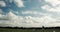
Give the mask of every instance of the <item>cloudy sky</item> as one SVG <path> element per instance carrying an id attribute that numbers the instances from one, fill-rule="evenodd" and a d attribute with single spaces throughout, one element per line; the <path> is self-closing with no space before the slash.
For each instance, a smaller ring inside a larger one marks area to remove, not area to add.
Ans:
<path id="1" fill-rule="evenodd" d="M 0 0 L 0 26 L 5 27 L 9 26 L 12 27 L 43 27 L 41 26 L 49 27 L 53 27 L 60 26 L 60 0 Z"/>

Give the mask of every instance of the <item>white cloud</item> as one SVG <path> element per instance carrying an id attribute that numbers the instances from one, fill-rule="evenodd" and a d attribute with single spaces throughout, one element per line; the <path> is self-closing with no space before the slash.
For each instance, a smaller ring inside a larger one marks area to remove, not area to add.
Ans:
<path id="1" fill-rule="evenodd" d="M 14 0 L 14 3 L 19 7 L 24 7 L 23 1 L 21 0 Z"/>
<path id="2" fill-rule="evenodd" d="M 36 15 L 45 15 L 43 16 L 47 15 L 48 15 L 48 14 L 37 11 L 34 11 L 30 10 L 32 11 L 28 10 L 26 11 L 22 11 L 22 14 L 29 14 L 33 15 L 31 14 Z"/>
<path id="3" fill-rule="evenodd" d="M 50 16 L 49 13 L 44 13 L 36 11 L 22 11 L 22 14 L 32 14 L 39 15 L 43 15 L 43 17 L 39 17 L 41 16 L 37 17 L 28 16 L 22 17 L 24 16 L 18 16 L 14 14 L 14 13 L 10 11 L 8 14 L 4 15 L 3 16 L 2 12 L 3 14 L 2 9 L 0 9 L 0 26 L 4 26 L 2 27 L 7 26 L 14 27 L 18 26 L 16 27 L 39 27 L 43 26 L 47 27 L 51 27 L 54 26 L 52 27 L 59 26 L 60 26 L 59 24 L 60 24 L 59 22 L 60 20 L 59 16 L 58 18 L 53 18 L 51 14 Z M 60 4 L 60 2 L 57 0 L 53 1 L 55 0 L 44 0 L 49 3 L 54 7 L 52 7 L 47 4 L 43 6 L 42 5 L 42 9 L 44 9 L 48 11 L 49 12 L 57 12 L 58 13 L 59 12 L 60 14 L 60 6 L 56 6 Z M 24 7 L 23 2 L 22 0 L 14 0 L 14 3 L 19 7 Z M 16 12 L 17 14 L 19 13 L 17 12 Z M 52 2 L 54 3 L 51 3 Z M 2 4 L 1 3 L 1 5 L 2 5 Z M 4 5 L 5 5 L 5 4 L 4 3 Z"/>
<path id="4" fill-rule="evenodd" d="M 6 3 L 4 1 L 0 1 L 0 6 L 5 7 L 6 7 Z"/>
<path id="5" fill-rule="evenodd" d="M 0 26 L 6 27 L 4 26 L 16 27 L 14 26 L 21 27 L 42 27 L 42 26 L 47 24 L 51 22 L 54 22 L 56 20 L 50 17 L 50 16 L 38 17 L 27 16 L 23 17 L 24 16 L 18 16 L 14 14 L 11 12 L 10 12 L 4 16 L 3 18 L 2 16 L 3 19 L 1 20 L 0 21 Z M 8 19 L 4 21 L 4 18 L 4 17 L 6 17 L 5 20 L 6 18 Z"/>
<path id="6" fill-rule="evenodd" d="M 41 8 L 44 9 L 45 11 L 47 11 L 47 14 L 50 15 L 51 18 L 48 17 L 48 19 L 50 19 L 49 21 L 48 20 L 45 22 L 44 23 L 47 23 L 44 26 L 46 26 L 46 27 L 55 27 L 55 26 L 60 26 L 59 24 L 60 24 L 60 16 L 59 15 L 60 14 L 60 1 L 59 0 L 44 0 L 46 3 L 49 3 L 49 4 L 46 4 L 42 6 Z M 49 12 L 50 14 L 48 14 Z M 55 19 L 54 17 L 56 17 Z M 55 15 L 54 15 L 55 12 Z M 50 4 L 50 5 L 49 4 Z M 51 6 L 52 5 L 52 6 Z M 53 16 L 53 17 L 52 16 Z M 58 16 L 59 16 L 59 17 Z M 51 21 L 52 20 L 52 21 Z"/>
<path id="7" fill-rule="evenodd" d="M 50 12 L 60 12 L 60 6 L 56 7 L 52 7 L 48 5 L 44 5 L 43 7 L 42 5 L 42 9 L 46 10 Z"/>
<path id="8" fill-rule="evenodd" d="M 43 0 L 48 3 L 49 3 L 53 6 L 55 6 L 60 5 L 60 0 Z"/>
<path id="9" fill-rule="evenodd" d="M 36 11 L 22 11 L 22 14 L 38 14 L 38 12 Z"/>
<path id="10" fill-rule="evenodd" d="M 49 4 L 46 4 L 44 6 L 42 6 L 42 9 L 49 11 L 49 12 L 57 12 L 57 13 L 60 13 L 60 1 L 59 0 L 44 0 L 45 2 L 49 3 Z M 51 7 L 50 5 L 52 5 Z M 49 4 L 51 4 L 49 5 Z"/>
<path id="11" fill-rule="evenodd" d="M 8 14 L 4 15 L 0 14 L 0 26 L 4 27 L 8 26 L 13 27 L 17 27 L 15 26 L 20 27 L 42 27 L 43 25 L 47 27 L 48 26 L 52 26 L 51 23 L 54 22 L 56 23 L 57 20 L 47 15 L 44 15 L 44 17 L 36 17 L 28 16 L 22 17 L 24 16 L 18 16 L 13 13 L 10 11 Z M 59 24 L 54 24 L 54 26 L 57 25 Z M 1 9 L 1 11 L 2 11 L 2 10 Z M 34 12 L 33 11 L 33 13 L 34 13 Z M 38 12 L 37 11 L 37 13 L 38 13 Z"/>
<path id="12" fill-rule="evenodd" d="M 0 20 L 7 20 L 9 19 L 5 17 L 7 16 L 2 14 L 3 13 L 1 8 L 0 10 Z"/>
<path id="13" fill-rule="evenodd" d="M 7 2 L 9 1 L 9 3 L 15 2 L 13 3 L 16 4 L 17 7 L 24 7 L 24 4 L 22 0 L 4 0 Z M 6 6 L 5 4 L 7 4 L 3 1 L 0 1 L 0 5 L 3 6 L 1 5 Z M 2 5 L 2 3 L 3 3 L 3 4 Z"/>

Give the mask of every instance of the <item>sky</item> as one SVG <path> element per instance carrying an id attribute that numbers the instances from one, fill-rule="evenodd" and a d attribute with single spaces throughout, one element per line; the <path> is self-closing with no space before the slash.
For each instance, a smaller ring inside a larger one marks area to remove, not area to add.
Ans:
<path id="1" fill-rule="evenodd" d="M 5 27 L 9 26 L 10 27 L 43 27 L 41 26 L 48 27 L 53 27 L 60 26 L 60 0 L 0 0 L 0 26 Z"/>

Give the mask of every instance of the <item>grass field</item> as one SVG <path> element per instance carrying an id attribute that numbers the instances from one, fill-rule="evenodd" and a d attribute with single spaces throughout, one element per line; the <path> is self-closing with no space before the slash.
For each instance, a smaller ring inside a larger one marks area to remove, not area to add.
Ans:
<path id="1" fill-rule="evenodd" d="M 0 28 L 0 32 L 60 32 L 60 29 L 18 29 L 6 28 Z"/>

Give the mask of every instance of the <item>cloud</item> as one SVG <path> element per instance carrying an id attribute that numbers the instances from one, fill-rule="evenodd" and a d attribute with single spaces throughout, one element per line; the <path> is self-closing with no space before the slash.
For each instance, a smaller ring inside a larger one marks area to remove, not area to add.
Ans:
<path id="1" fill-rule="evenodd" d="M 60 24 L 60 17 L 59 14 L 60 14 L 60 1 L 59 0 L 44 0 L 45 2 L 49 4 L 46 4 L 41 7 L 44 11 L 47 11 L 47 16 L 50 15 L 50 17 L 48 17 L 50 20 L 43 23 L 48 23 L 44 25 L 45 27 L 56 27 L 56 26 L 60 26 L 59 24 Z M 52 16 L 54 16 L 52 17 Z M 50 17 L 51 17 L 51 18 Z M 52 21 L 51 21 L 52 20 Z"/>
<path id="2" fill-rule="evenodd" d="M 22 14 L 39 14 L 39 12 L 35 11 L 22 11 Z"/>
<path id="3" fill-rule="evenodd" d="M 0 20 L 8 20 L 8 17 L 7 19 L 6 15 L 1 14 L 3 13 L 1 8 L 0 10 Z"/>
<path id="4" fill-rule="evenodd" d="M 5 0 L 7 4 L 9 2 L 10 3 L 14 2 L 14 4 L 18 7 L 24 7 L 24 4 L 22 0 Z M 5 1 L 4 4 L 2 5 L 5 5 Z M 4 1 L 0 2 L 1 3 Z"/>
<path id="5" fill-rule="evenodd" d="M 60 0 L 43 0 L 46 2 L 52 5 L 53 6 L 55 6 L 60 5 Z"/>
<path id="6" fill-rule="evenodd" d="M 55 2 L 55 0 L 45 0 L 45 2 L 48 2 L 49 4 L 46 4 L 41 7 L 44 11 L 47 11 L 47 14 L 50 15 L 51 17 L 54 17 L 54 18 L 59 18 L 60 16 L 59 14 L 60 14 L 60 3 L 55 5 L 55 6 L 52 5 L 52 1 Z M 58 0 L 56 0 L 56 1 L 58 1 Z M 54 5 L 55 3 L 53 3 Z M 57 3 L 57 2 L 56 3 Z M 52 6 L 51 5 L 52 5 Z"/>
<path id="7" fill-rule="evenodd" d="M 43 0 L 48 3 L 48 4 L 46 4 L 41 7 L 42 9 L 47 10 L 48 12 L 57 12 L 57 13 L 60 13 L 60 1 L 59 0 Z M 51 4 L 49 5 L 49 4 Z M 51 6 L 52 5 L 52 6 Z"/>
<path id="8" fill-rule="evenodd" d="M 26 11 L 22 11 L 22 15 L 23 14 L 27 15 L 25 14 L 37 15 L 48 15 L 48 14 L 37 11 L 32 10 L 34 11 L 30 10 L 32 11 L 28 10 Z"/>
<path id="9" fill-rule="evenodd" d="M 14 0 L 14 3 L 19 7 L 24 7 L 23 1 L 21 0 Z"/>
<path id="10" fill-rule="evenodd" d="M 55 24 L 57 20 L 51 17 L 52 16 L 45 15 L 42 17 L 38 17 L 26 16 L 22 17 L 24 16 L 18 16 L 16 15 L 11 11 L 5 15 L 1 14 L 0 15 L 0 26 L 5 27 L 9 26 L 12 27 L 39 27 L 46 26 L 44 27 L 51 26 L 49 27 L 53 26 L 50 24 L 55 22 Z M 58 25 L 57 23 L 56 25 Z M 2 11 L 2 10 L 1 9 L 1 11 Z M 33 13 L 34 13 L 34 12 L 33 11 Z M 37 13 L 38 13 L 38 12 L 37 11 Z M 54 24 L 54 26 L 55 26 L 55 25 Z"/>
<path id="11" fill-rule="evenodd" d="M 50 16 L 44 16 L 44 17 L 32 17 L 32 16 L 25 16 L 24 18 L 23 16 L 18 16 L 11 12 L 9 12 L 8 14 L 5 15 L 5 16 L 2 16 L 2 18 L 1 18 L 2 20 L 0 20 L 0 26 L 2 26 L 2 27 L 10 26 L 10 27 L 42 27 L 43 25 L 46 25 L 47 23 L 54 22 L 56 20 L 50 17 Z M 4 19 L 7 19 L 4 21 Z M 6 18 L 5 18 L 6 17 Z M 3 18 L 3 19 L 2 18 Z"/>
<path id="12" fill-rule="evenodd" d="M 46 10 L 50 12 L 60 12 L 60 6 L 56 7 L 52 7 L 48 5 L 44 5 L 43 7 L 42 5 L 42 9 Z"/>
<path id="13" fill-rule="evenodd" d="M 6 3 L 4 1 L 0 1 L 0 6 L 5 7 L 6 7 Z"/>
<path id="14" fill-rule="evenodd" d="M 23 15 L 29 14 L 29 16 L 19 16 L 14 14 L 14 13 L 19 14 L 18 10 L 16 13 L 15 11 L 9 11 L 10 12 L 5 15 L 2 14 L 3 12 L 2 12 L 2 9 L 0 9 L 0 26 L 2 26 L 2 27 L 7 27 L 7 26 L 10 26 L 10 27 L 42 27 L 42 26 L 45 26 L 45 27 L 55 27 L 55 26 L 60 26 L 59 24 L 60 24 L 59 21 L 60 21 L 60 18 L 59 17 L 58 18 L 54 18 L 56 16 L 53 13 L 56 12 L 56 13 L 60 13 L 60 6 L 59 6 L 59 1 L 57 0 L 54 1 L 54 0 L 44 0 L 46 2 L 50 4 L 45 4 L 45 5 L 42 5 L 42 7 L 41 8 L 44 9 L 44 11 L 47 11 L 47 13 L 39 12 L 39 11 L 30 11 L 29 9 L 28 11 L 22 11 L 22 13 Z M 23 1 L 22 0 L 13 0 L 14 2 L 18 7 L 24 7 Z M 36 15 L 40 17 L 34 17 L 34 15 Z M 44 15 L 41 17 L 39 15 Z M 30 15 L 30 14 L 33 14 L 33 16 Z M 53 12 L 51 14 L 49 12 Z M 51 4 L 52 6 L 48 5 Z M 12 2 L 12 0 L 10 2 Z M 52 1 L 53 3 L 51 3 Z M 57 3 L 55 4 L 55 3 Z M 52 7 L 52 6 L 54 6 Z M 1 4 L 2 5 L 2 4 Z M 58 14 L 59 15 L 59 14 Z M 53 15 L 54 15 L 54 16 Z M 53 17 L 52 16 L 53 16 Z"/>

